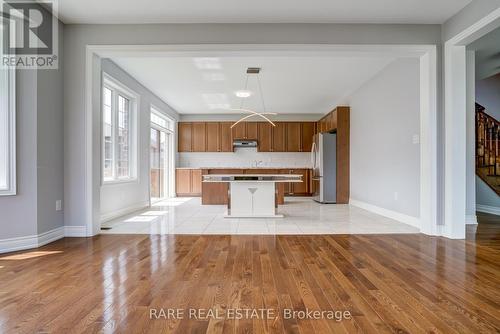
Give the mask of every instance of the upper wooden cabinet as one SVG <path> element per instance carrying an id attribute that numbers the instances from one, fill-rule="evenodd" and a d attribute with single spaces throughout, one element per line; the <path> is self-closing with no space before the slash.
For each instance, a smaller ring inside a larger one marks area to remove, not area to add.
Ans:
<path id="1" fill-rule="evenodd" d="M 232 128 L 232 135 L 233 139 L 246 139 L 246 122 L 241 122 L 237 124 Z"/>
<path id="2" fill-rule="evenodd" d="M 235 125 L 232 130 L 233 139 L 240 139 L 257 140 L 258 138 L 258 123 L 256 122 L 247 122 L 243 121 Z"/>
<path id="3" fill-rule="evenodd" d="M 258 125 L 258 151 L 263 152 L 272 152 L 272 126 L 270 123 L 266 122 L 260 122 Z"/>
<path id="4" fill-rule="evenodd" d="M 289 152 L 300 152 L 301 150 L 301 123 L 299 122 L 288 122 L 290 123 L 286 123 L 286 151 Z"/>
<path id="5" fill-rule="evenodd" d="M 243 122 L 239 123 L 231 129 L 233 122 L 180 122 L 178 128 L 179 152 L 233 152 L 233 139 L 258 140 L 258 151 L 263 152 L 307 152 L 311 150 L 312 141 L 316 126 L 315 122 L 275 122 L 276 126 L 274 128 L 269 122 Z"/>
<path id="6" fill-rule="evenodd" d="M 285 138 L 286 130 L 286 123 L 278 122 L 277 122 L 275 127 L 273 127 L 273 138 L 272 151 L 275 152 L 286 152 Z"/>
<path id="7" fill-rule="evenodd" d="M 231 130 L 232 122 L 220 122 L 219 125 L 219 135 L 220 151 L 223 152 L 232 152 L 233 150 L 233 140 Z"/>
<path id="8" fill-rule="evenodd" d="M 204 152 L 207 150 L 206 143 L 206 123 L 202 122 L 194 122 L 196 123 L 192 123 L 192 151 L 197 152 Z"/>
<path id="9" fill-rule="evenodd" d="M 315 122 L 304 122 L 300 125 L 302 126 L 301 131 L 301 137 L 302 141 L 301 146 L 301 151 L 304 152 L 310 152 L 312 148 L 313 139 L 314 133 L 315 135 L 316 129 L 315 131 L 316 126 Z"/>
<path id="10" fill-rule="evenodd" d="M 181 152 L 190 152 L 193 150 L 192 147 L 192 123 L 186 122 L 181 122 L 179 123 L 178 124 L 178 151 Z"/>
<path id="11" fill-rule="evenodd" d="M 244 139 L 248 139 L 257 140 L 258 138 L 258 123 L 256 122 L 246 122 L 246 138 Z"/>
<path id="12" fill-rule="evenodd" d="M 220 150 L 220 126 L 218 122 L 207 122 L 206 125 L 206 151 L 209 152 L 219 152 Z"/>

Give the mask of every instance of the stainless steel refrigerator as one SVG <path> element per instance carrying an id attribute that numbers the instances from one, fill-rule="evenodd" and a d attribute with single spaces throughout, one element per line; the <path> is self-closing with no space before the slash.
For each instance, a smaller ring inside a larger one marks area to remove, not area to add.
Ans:
<path id="1" fill-rule="evenodd" d="M 313 169 L 313 176 L 312 178 L 315 191 L 313 197 L 314 200 L 320 203 L 336 203 L 336 188 L 337 160 L 336 156 L 337 150 L 337 137 L 336 133 L 319 133 L 314 136 L 314 140 L 311 152 L 311 158 Z"/>

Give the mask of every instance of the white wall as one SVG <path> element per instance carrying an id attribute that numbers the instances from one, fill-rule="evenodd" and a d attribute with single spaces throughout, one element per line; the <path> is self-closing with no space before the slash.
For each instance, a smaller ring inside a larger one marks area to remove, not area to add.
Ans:
<path id="1" fill-rule="evenodd" d="M 64 95 L 62 65 L 64 59 L 62 46 L 64 25 L 59 22 L 59 69 L 46 70 L 22 69 L 16 71 L 16 146 L 17 194 L 12 196 L 0 196 L 0 252 L 15 248 L 20 249 L 32 247 L 39 243 L 63 237 L 64 211 L 56 211 L 56 200 L 63 200 L 63 165 L 64 161 L 63 148 L 63 93 Z M 45 234 L 46 238 L 38 239 L 41 234 Z"/>
<path id="2" fill-rule="evenodd" d="M 254 167 L 255 160 L 263 162 L 258 166 L 263 168 L 267 167 L 280 168 L 311 168 L 311 160 L 309 152 L 258 152 L 253 148 L 239 148 L 233 153 L 229 152 L 219 153 L 179 153 L 178 167 L 185 167 L 199 168 L 206 167 Z"/>
<path id="3" fill-rule="evenodd" d="M 153 105 L 175 120 L 179 118 L 177 112 L 143 86 L 127 73 L 109 59 L 102 59 L 102 71 L 108 74 L 139 95 L 138 118 L 138 141 L 137 139 L 138 150 L 137 154 L 138 166 L 137 173 L 138 177 L 137 181 L 125 183 L 102 185 L 101 190 L 100 213 L 102 218 L 107 219 L 131 210 L 137 209 L 149 205 L 149 157 L 150 135 L 150 106 Z"/>
<path id="4" fill-rule="evenodd" d="M 486 108 L 485 112 L 500 121 L 500 73 L 485 79 L 476 81 L 476 102 L 480 104 Z"/>
<path id="5" fill-rule="evenodd" d="M 413 143 L 413 136 L 420 133 L 419 116 L 420 111 L 419 82 L 419 63 L 418 59 L 407 58 L 394 61 L 365 84 L 346 100 L 351 109 L 351 141 L 350 145 L 351 169 L 351 198 L 375 206 L 413 217 L 419 217 L 420 175 L 420 146 Z"/>

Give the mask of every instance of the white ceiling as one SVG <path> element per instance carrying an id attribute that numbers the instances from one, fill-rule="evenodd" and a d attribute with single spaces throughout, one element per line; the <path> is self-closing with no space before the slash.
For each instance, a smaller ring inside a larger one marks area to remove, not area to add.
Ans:
<path id="1" fill-rule="evenodd" d="M 260 78 L 267 111 L 288 114 L 302 114 L 306 113 L 323 114 L 330 110 L 391 62 L 395 59 L 388 56 L 383 57 L 313 56 L 252 56 L 246 57 L 233 56 L 229 57 L 159 57 L 115 58 L 111 59 L 181 114 L 203 114 L 242 113 L 237 111 L 226 110 L 230 108 L 239 108 L 242 99 L 235 96 L 235 91 L 245 88 L 246 67 L 262 67 Z M 244 99 L 243 107 L 262 112 L 261 97 L 258 91 L 256 75 L 249 77 L 248 89 L 255 93 L 250 98 Z"/>
<path id="2" fill-rule="evenodd" d="M 303 23 L 404 23 L 441 24 L 468 4 L 472 0 L 307 0 L 200 0 L 61 0 L 59 4 L 59 11 L 61 19 L 66 23 L 230 23 L 282 23 L 286 22 Z"/>

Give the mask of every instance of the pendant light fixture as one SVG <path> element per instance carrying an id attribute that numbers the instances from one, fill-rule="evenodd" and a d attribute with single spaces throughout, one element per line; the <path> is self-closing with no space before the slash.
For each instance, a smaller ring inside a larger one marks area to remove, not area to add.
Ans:
<path id="1" fill-rule="evenodd" d="M 265 104 L 259 75 L 261 69 L 257 67 L 251 67 L 247 68 L 247 72 L 244 89 L 240 90 L 235 93 L 237 97 L 241 98 L 240 108 L 233 108 L 229 110 L 231 110 L 249 113 L 249 115 L 244 116 L 232 125 L 231 129 L 239 123 L 248 119 L 252 117 L 259 117 L 267 121 L 273 126 L 276 125 L 265 115 L 277 115 L 277 113 L 267 112 Z M 252 92 L 248 90 L 248 82 L 251 75 L 255 75 L 257 79 L 258 87 L 262 105 L 263 112 L 259 112 L 252 110 L 243 108 L 244 99 L 250 97 L 252 94 Z"/>

